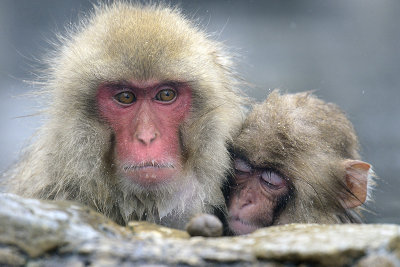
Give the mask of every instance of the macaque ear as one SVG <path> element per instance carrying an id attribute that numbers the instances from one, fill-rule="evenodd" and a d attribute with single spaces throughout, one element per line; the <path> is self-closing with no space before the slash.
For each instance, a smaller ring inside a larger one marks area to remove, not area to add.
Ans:
<path id="1" fill-rule="evenodd" d="M 346 160 L 343 162 L 345 170 L 345 182 L 348 188 L 352 193 L 352 195 L 348 193 L 344 199 L 344 206 L 347 208 L 354 208 L 361 205 L 366 201 L 367 195 L 368 178 L 371 166 L 371 165 L 365 162 L 357 160 Z"/>

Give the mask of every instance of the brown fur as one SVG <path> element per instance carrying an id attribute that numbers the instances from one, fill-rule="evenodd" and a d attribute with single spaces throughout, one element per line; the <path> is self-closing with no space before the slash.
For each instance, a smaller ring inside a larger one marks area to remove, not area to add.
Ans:
<path id="1" fill-rule="evenodd" d="M 256 105 L 246 120 L 239 135 L 234 142 L 234 153 L 248 160 L 250 164 L 258 168 L 271 168 L 277 170 L 291 181 L 293 191 L 287 202 L 282 214 L 276 218 L 274 224 L 291 223 L 333 223 L 360 222 L 360 208 L 348 209 L 344 208 L 341 198 L 352 197 L 350 191 L 346 186 L 344 178 L 345 172 L 342 162 L 347 159 L 359 159 L 359 145 L 355 131 L 351 123 L 337 106 L 331 103 L 326 103 L 309 93 L 304 93 L 280 95 L 279 91 L 273 91 L 264 103 Z M 371 188 L 373 174 L 371 170 L 368 179 L 368 187 Z"/>
<path id="2" fill-rule="evenodd" d="M 60 37 L 60 44 L 48 61 L 49 66 L 46 71 L 44 92 L 48 97 L 47 120 L 38 132 L 37 137 L 18 164 L 6 174 L 8 191 L 28 197 L 75 200 L 93 207 L 121 224 L 134 219 L 144 219 L 170 226 L 182 228 L 189 217 L 196 213 L 209 212 L 211 207 L 224 207 L 224 201 L 220 187 L 230 165 L 230 160 L 226 146 L 243 121 L 243 97 L 238 93 L 236 76 L 232 69 L 232 60 L 221 44 L 212 40 L 183 16 L 178 9 L 157 5 L 143 5 L 118 2 L 112 4 L 96 6 L 92 14 L 69 32 L 68 37 Z M 189 83 L 193 91 L 192 109 L 189 118 L 179 130 L 184 152 L 184 175 L 175 183 L 166 185 L 158 190 L 150 191 L 124 184 L 114 173 L 112 152 L 113 146 L 113 132 L 98 115 L 95 98 L 97 87 L 104 82 L 118 82 L 131 79 L 141 81 L 155 79 L 162 81 L 176 81 Z"/>

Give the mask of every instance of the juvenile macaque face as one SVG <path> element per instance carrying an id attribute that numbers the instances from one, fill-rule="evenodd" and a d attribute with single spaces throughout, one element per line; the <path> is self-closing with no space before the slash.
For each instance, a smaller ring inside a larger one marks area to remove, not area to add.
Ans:
<path id="1" fill-rule="evenodd" d="M 279 214 L 280 210 L 287 198 L 289 194 L 289 186 L 288 181 L 277 172 L 271 169 L 255 168 L 245 161 L 237 157 L 234 161 L 234 180 L 231 185 L 231 192 L 228 201 L 228 209 L 229 215 L 228 222 L 230 230 L 237 235 L 246 234 L 250 233 L 259 228 L 268 226 L 272 224 L 275 216 Z"/>

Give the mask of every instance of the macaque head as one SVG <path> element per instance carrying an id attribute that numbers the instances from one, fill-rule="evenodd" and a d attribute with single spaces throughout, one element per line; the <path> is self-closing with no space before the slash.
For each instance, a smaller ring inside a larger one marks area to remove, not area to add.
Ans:
<path id="1" fill-rule="evenodd" d="M 100 4 L 76 26 L 70 29 L 48 61 L 49 67 L 44 78 L 49 104 L 46 123 L 39 131 L 38 137 L 13 173 L 11 191 L 27 196 L 54 199 L 72 199 L 91 206 L 122 224 L 132 220 L 148 220 L 181 229 L 192 215 L 225 207 L 224 198 L 220 188 L 230 168 L 230 156 L 226 145 L 238 131 L 244 117 L 244 97 L 240 93 L 231 58 L 221 43 L 213 40 L 182 14 L 179 9 L 160 4 L 147 5 L 125 1 L 116 1 L 105 4 Z"/>
<path id="2" fill-rule="evenodd" d="M 359 207 L 367 200 L 368 190 L 371 186 L 371 165 L 359 160 L 357 137 L 352 125 L 337 106 L 322 101 L 308 93 L 280 95 L 278 91 L 273 91 L 264 103 L 256 105 L 246 120 L 239 135 L 233 142 L 234 170 L 230 183 L 227 201 L 229 214 L 228 219 L 229 229 L 235 234 L 248 234 L 259 228 L 274 225 L 292 223 L 337 223 L 360 222 Z"/>

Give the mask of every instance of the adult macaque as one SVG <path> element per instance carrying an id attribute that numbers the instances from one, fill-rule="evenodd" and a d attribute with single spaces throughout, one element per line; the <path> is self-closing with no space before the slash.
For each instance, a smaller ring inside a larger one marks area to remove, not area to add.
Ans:
<path id="1" fill-rule="evenodd" d="M 182 15 L 179 10 L 161 5 L 143 5 L 118 2 L 107 5 L 96 6 L 87 19 L 71 30 L 69 36 L 61 39 L 61 44 L 49 61 L 49 68 L 45 78 L 45 91 L 48 96 L 47 120 L 38 132 L 37 138 L 17 165 L 7 174 L 9 191 L 28 197 L 75 200 L 93 207 L 121 224 L 134 220 L 146 220 L 181 229 L 194 214 L 225 206 L 220 186 L 231 164 L 226 144 L 239 129 L 243 119 L 243 98 L 237 89 L 237 83 L 230 58 L 220 43 L 211 40 Z"/>
<path id="2" fill-rule="evenodd" d="M 228 225 L 233 234 L 246 234 L 262 227 L 290 223 L 349 223 L 360 222 L 360 205 L 366 201 L 373 175 L 370 164 L 360 161 L 357 137 L 352 125 L 338 107 L 330 103 L 326 103 L 307 93 L 280 95 L 278 91 L 273 91 L 264 103 L 256 105 L 246 120 L 240 134 L 233 142 L 234 164 L 235 170 L 228 195 Z"/>

